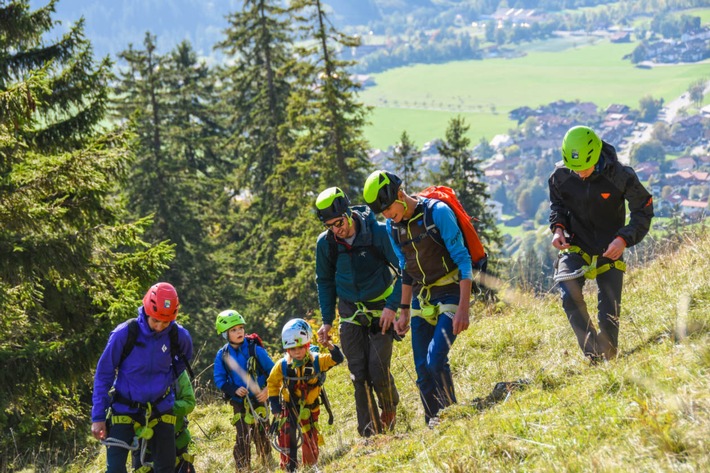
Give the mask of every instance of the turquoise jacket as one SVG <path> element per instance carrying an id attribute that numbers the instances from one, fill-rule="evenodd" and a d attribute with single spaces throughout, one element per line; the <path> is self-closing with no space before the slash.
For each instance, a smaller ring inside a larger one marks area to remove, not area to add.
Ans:
<path id="1" fill-rule="evenodd" d="M 387 297 L 385 307 L 397 310 L 401 296 L 401 280 L 392 268 L 398 268 L 399 261 L 392 247 L 385 225 L 377 221 L 371 211 L 366 206 L 354 206 L 352 210 L 352 217 L 356 230 L 356 236 L 351 246 L 335 237 L 329 229 L 318 236 L 316 247 L 316 280 L 320 307 L 324 324 L 332 325 L 335 315 L 336 299 L 340 298 L 352 302 L 365 302 L 375 299 L 383 294 L 394 283 L 393 292 Z"/>

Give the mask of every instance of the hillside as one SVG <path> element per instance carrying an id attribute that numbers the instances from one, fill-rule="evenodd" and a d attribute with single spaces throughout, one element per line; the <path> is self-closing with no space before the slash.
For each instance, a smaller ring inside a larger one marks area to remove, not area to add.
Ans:
<path id="1" fill-rule="evenodd" d="M 455 343 L 452 362 L 459 404 L 444 412 L 442 424 L 433 431 L 425 427 L 416 390 L 410 346 L 406 343 L 397 344 L 392 368 L 402 397 L 395 435 L 364 440 L 356 437 L 352 390 L 345 366 L 330 371 L 327 386 L 336 417 L 335 426 L 325 426 L 326 445 L 321 452 L 321 471 L 333 472 L 420 471 L 709 471 L 710 405 L 710 281 L 710 262 L 704 250 L 710 245 L 710 236 L 706 231 L 683 239 L 675 253 L 669 253 L 642 268 L 632 268 L 626 278 L 619 359 L 594 367 L 582 359 L 555 293 L 539 300 L 524 294 L 507 294 L 497 308 L 475 305 L 473 324 Z M 201 472 L 234 472 L 231 454 L 233 434 L 226 405 L 203 401 L 192 418 L 191 429 L 197 439 L 197 469 Z M 61 471 L 71 472 L 100 472 L 105 454 L 97 446 L 81 453 L 76 463 Z M 529 380 L 528 386 L 497 402 L 473 404 L 474 398 L 486 398 L 499 381 Z"/>

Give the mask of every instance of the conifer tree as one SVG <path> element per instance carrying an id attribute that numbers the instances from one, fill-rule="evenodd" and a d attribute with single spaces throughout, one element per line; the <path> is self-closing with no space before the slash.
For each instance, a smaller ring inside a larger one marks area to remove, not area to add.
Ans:
<path id="1" fill-rule="evenodd" d="M 368 146 L 363 136 L 363 129 L 370 109 L 357 100 L 358 84 L 352 80 L 349 70 L 354 62 L 339 60 L 338 55 L 339 50 L 358 46 L 358 38 L 347 36 L 336 30 L 330 21 L 321 0 L 295 0 L 290 3 L 299 28 L 301 46 L 297 48 L 298 56 L 306 59 L 299 63 L 299 84 L 290 99 L 289 109 L 290 129 L 298 131 L 294 153 L 309 157 L 324 186 L 338 185 L 357 201 L 370 167 L 367 152 Z"/>
<path id="2" fill-rule="evenodd" d="M 0 366 L 14 368 L 0 370 L 0 430 L 14 433 L 0 438 L 0 457 L 9 458 L 3 452 L 18 445 L 29 449 L 37 442 L 45 441 L 50 430 L 54 447 L 76 440 L 75 429 L 86 430 L 92 370 L 113 325 L 133 315 L 143 292 L 173 256 L 168 245 L 149 246 L 141 239 L 148 221 L 128 222 L 120 200 L 113 198 L 131 158 L 122 132 L 101 132 L 96 125 L 103 119 L 108 77 L 108 60 L 95 64 L 89 43 L 83 39 L 81 22 L 73 25 L 65 36 L 50 44 L 43 39 L 52 25 L 54 2 L 33 12 L 25 0 L 0 3 L 0 256 Z"/>
<path id="3" fill-rule="evenodd" d="M 224 186 L 224 176 L 231 172 L 233 166 L 217 152 L 221 130 L 214 116 L 214 75 L 204 63 L 199 62 L 190 44 L 184 41 L 168 54 L 162 55 L 156 51 L 156 37 L 147 32 L 142 49 L 130 47 L 118 55 L 123 62 L 114 103 L 114 115 L 123 120 L 131 119 L 137 137 L 135 147 L 137 158 L 126 190 L 129 206 L 135 216 L 154 215 L 154 222 L 148 235 L 152 242 L 168 240 L 175 245 L 176 259 L 162 277 L 178 287 L 185 313 L 193 313 L 212 297 L 210 280 L 218 275 L 210 256 L 213 249 L 208 241 L 208 233 L 214 213 L 215 195 L 221 193 Z"/>
<path id="4" fill-rule="evenodd" d="M 279 302 L 280 298 L 270 299 L 276 268 L 282 263 L 277 256 L 284 232 L 282 228 L 291 224 L 282 211 L 280 198 L 275 198 L 272 177 L 288 143 L 281 140 L 280 129 L 284 126 L 291 85 L 295 82 L 294 71 L 293 33 L 287 12 L 277 0 L 244 0 L 242 9 L 228 16 L 229 25 L 225 32 L 225 38 L 216 46 L 225 54 L 227 66 L 218 70 L 220 86 L 218 93 L 222 111 L 218 117 L 225 132 L 221 146 L 224 157 L 235 162 L 236 167 L 222 193 L 216 195 L 215 200 L 219 207 L 210 237 L 216 247 L 212 256 L 224 270 L 219 290 L 219 299 L 248 315 L 250 326 L 262 326 L 261 334 L 267 339 L 278 335 L 276 310 L 272 305 Z M 291 182 L 286 182 L 286 189 L 277 192 L 284 192 L 291 188 Z"/>
<path id="5" fill-rule="evenodd" d="M 235 178 L 237 186 L 248 189 L 252 195 L 265 197 L 261 204 L 268 206 L 270 202 L 267 182 L 282 154 L 282 146 L 279 141 L 279 129 L 285 121 L 285 111 L 293 75 L 293 36 L 288 14 L 278 0 L 244 0 L 242 9 L 228 16 L 229 25 L 225 32 L 226 38 L 215 46 L 235 63 L 220 70 L 222 89 L 220 101 L 227 112 L 223 118 L 229 138 L 224 144 L 224 149 L 239 161 L 239 171 Z"/>
<path id="6" fill-rule="evenodd" d="M 406 131 L 403 131 L 399 143 L 395 146 L 392 160 L 394 165 L 393 171 L 403 180 L 403 184 L 408 191 L 413 191 L 413 186 L 419 183 L 419 169 L 421 153 L 409 136 Z"/>
<path id="7" fill-rule="evenodd" d="M 300 60 L 296 65 L 297 77 L 288 100 L 287 119 L 279 140 L 289 145 L 283 147 L 282 157 L 270 181 L 274 190 L 273 201 L 278 202 L 279 218 L 271 216 L 269 224 L 261 228 L 268 241 L 276 242 L 274 259 L 278 264 L 270 268 L 269 278 L 262 287 L 270 307 L 279 319 L 294 313 L 309 314 L 317 307 L 316 291 L 314 277 L 315 241 L 322 228 L 315 214 L 314 209 L 316 194 L 327 187 L 336 186 L 343 188 L 355 203 L 361 200 L 361 190 L 369 168 L 362 131 L 368 109 L 356 100 L 358 86 L 350 78 L 348 68 L 351 63 L 337 59 L 338 48 L 354 46 L 356 41 L 341 34 L 332 27 L 320 1 L 312 0 L 291 1 L 292 12 L 299 32 L 299 47 L 295 49 Z"/>
<path id="8" fill-rule="evenodd" d="M 489 254 L 501 246 L 502 238 L 496 224 L 495 218 L 486 204 L 490 197 L 483 179 L 483 171 L 480 166 L 482 162 L 474 156 L 473 151 L 470 147 L 471 141 L 466 135 L 470 127 L 462 117 L 455 117 L 450 120 L 445 135 L 445 140 L 439 147 L 439 152 L 442 158 L 441 166 L 438 173 L 432 173 L 432 183 L 447 185 L 455 190 L 460 201 L 469 215 L 480 221 L 475 225 Z"/>

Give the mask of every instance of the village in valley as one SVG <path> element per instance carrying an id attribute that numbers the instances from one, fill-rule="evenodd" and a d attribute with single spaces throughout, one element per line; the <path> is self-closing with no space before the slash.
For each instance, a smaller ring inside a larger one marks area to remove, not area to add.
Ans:
<path id="1" fill-rule="evenodd" d="M 475 146 L 474 155 L 480 161 L 491 198 L 489 205 L 504 234 L 512 233 L 510 228 L 521 226 L 526 232 L 546 225 L 546 191 L 547 179 L 555 163 L 560 160 L 559 146 L 566 131 L 573 125 L 584 124 L 596 129 L 603 140 L 615 146 L 621 162 L 632 166 L 642 181 L 653 193 L 656 217 L 655 229 L 662 229 L 667 225 L 662 217 L 669 217 L 682 224 L 690 224 L 707 218 L 710 195 L 710 106 L 704 98 L 710 91 L 708 77 L 688 85 L 688 90 L 669 102 L 648 96 L 641 100 L 638 110 L 620 103 L 600 103 L 558 100 L 535 108 L 523 106 L 509 112 L 508 117 L 517 123 L 517 128 L 486 139 L 487 143 Z M 661 18 L 657 22 L 668 21 L 657 28 L 682 28 L 669 33 L 669 37 L 651 34 L 624 58 L 638 68 L 644 69 L 710 61 L 710 26 L 701 25 L 700 18 L 688 16 L 684 25 Z M 485 18 L 496 23 L 498 29 L 540 31 L 549 19 L 546 13 L 536 10 L 504 8 Z M 604 24 L 600 20 L 587 30 L 554 31 L 556 37 L 597 37 L 616 43 L 630 43 L 634 35 L 648 34 L 632 27 Z M 440 161 L 437 147 L 442 140 L 431 140 L 420 149 L 422 168 L 438 170 Z M 509 44 L 485 47 L 479 58 L 514 57 L 526 54 Z M 384 150 L 372 150 L 371 155 L 372 162 L 385 166 L 391 163 L 394 147 Z M 373 85 L 370 76 L 360 75 L 355 79 L 365 87 Z M 524 206 L 519 203 L 521 191 L 532 188 L 536 190 L 525 195 Z M 481 22 L 473 27 L 484 27 L 486 23 Z M 413 188 L 421 183 L 415 180 Z M 473 130 L 477 123 L 470 123 Z"/>

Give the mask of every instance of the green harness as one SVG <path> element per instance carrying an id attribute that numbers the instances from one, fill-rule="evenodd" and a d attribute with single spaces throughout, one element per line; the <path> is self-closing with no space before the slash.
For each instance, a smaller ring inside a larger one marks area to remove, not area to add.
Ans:
<path id="1" fill-rule="evenodd" d="M 362 325 L 357 319 L 360 314 L 364 314 L 367 318 L 370 325 L 372 324 L 372 319 L 378 318 L 382 315 L 382 310 L 373 310 L 367 308 L 366 304 L 359 302 L 355 302 L 357 309 L 350 317 L 341 317 L 341 322 L 351 323 L 357 325 Z M 366 302 L 377 302 L 385 299 L 391 295 L 394 289 L 395 280 L 380 296 Z"/>
<path id="2" fill-rule="evenodd" d="M 579 254 L 587 264 L 580 269 L 584 270 L 584 277 L 588 279 L 595 279 L 597 276 L 602 274 L 613 268 L 623 272 L 626 270 L 626 265 L 624 261 L 620 260 L 612 261 L 597 267 L 597 255 L 591 256 L 587 253 L 577 246 L 571 246 L 567 249 L 560 251 L 560 255 L 574 253 Z"/>

